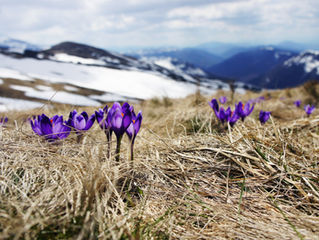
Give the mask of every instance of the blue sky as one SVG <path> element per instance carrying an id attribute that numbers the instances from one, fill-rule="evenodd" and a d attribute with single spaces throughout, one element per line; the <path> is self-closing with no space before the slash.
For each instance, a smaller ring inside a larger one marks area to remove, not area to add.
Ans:
<path id="1" fill-rule="evenodd" d="M 275 43 L 285 40 L 300 42 L 319 42 L 319 0 L 230 0 L 226 1 L 214 0 L 97 0 L 0 0 L 0 34 L 42 45 L 49 45 L 68 40 L 86 43 L 105 48 L 124 48 L 128 46 L 145 47 L 178 46 L 190 46 L 212 41 L 239 43 Z"/>

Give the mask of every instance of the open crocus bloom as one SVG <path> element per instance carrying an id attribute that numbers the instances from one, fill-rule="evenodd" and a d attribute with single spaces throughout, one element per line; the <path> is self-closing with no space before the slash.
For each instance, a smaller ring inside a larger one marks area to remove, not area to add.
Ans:
<path id="1" fill-rule="evenodd" d="M 110 110 L 108 114 L 108 118 L 110 119 L 111 127 L 110 126 L 111 131 L 113 131 L 117 137 L 117 138 L 121 138 L 124 133 L 131 123 L 132 119 L 132 115 L 130 110 L 130 106 L 126 103 L 123 104 L 123 108 L 118 102 L 115 102 Z"/>
<path id="2" fill-rule="evenodd" d="M 263 111 L 261 110 L 259 115 L 259 119 L 261 123 L 261 124 L 265 124 L 268 120 L 270 117 L 271 112 Z"/>
<path id="3" fill-rule="evenodd" d="M 314 112 L 315 106 L 310 106 L 309 104 L 305 106 L 304 105 L 304 109 L 307 115 L 310 116 L 308 115 L 312 114 L 313 110 Z"/>
<path id="4" fill-rule="evenodd" d="M 142 113 L 141 111 L 136 115 L 134 111 L 133 106 L 131 109 L 132 117 L 132 121 L 128 128 L 127 128 L 126 132 L 128 136 L 132 143 L 133 144 L 134 144 L 135 138 L 140 129 L 140 128 L 142 121 Z"/>
<path id="5" fill-rule="evenodd" d="M 85 131 L 89 130 L 92 126 L 95 120 L 95 114 L 94 114 L 89 117 L 87 113 L 84 111 L 80 114 L 75 110 L 71 112 L 70 112 L 69 116 L 68 125 L 72 127 L 76 132 L 76 133 L 80 133 L 81 131 Z"/>
<path id="6" fill-rule="evenodd" d="M 59 139 L 63 139 L 67 137 L 70 133 L 71 128 L 67 126 L 65 121 L 64 123 L 63 120 L 63 116 L 60 116 L 56 115 L 51 118 L 48 117 L 44 114 L 38 116 L 33 118 L 33 120 L 30 119 L 31 126 L 34 132 L 40 136 L 44 136 L 47 140 L 52 141 Z"/>
<path id="7" fill-rule="evenodd" d="M 238 112 L 243 122 L 245 118 L 249 115 L 250 115 L 254 108 L 254 107 L 253 103 L 251 107 L 250 108 L 250 103 L 246 103 L 246 105 L 245 105 L 241 102 L 239 102 L 236 108 L 237 109 L 238 107 Z"/>

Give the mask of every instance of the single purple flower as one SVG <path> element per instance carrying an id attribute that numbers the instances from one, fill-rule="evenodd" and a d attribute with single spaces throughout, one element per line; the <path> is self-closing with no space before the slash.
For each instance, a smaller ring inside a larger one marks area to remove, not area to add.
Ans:
<path id="1" fill-rule="evenodd" d="M 110 131 L 114 132 L 117 138 L 116 156 L 116 160 L 119 161 L 121 140 L 124 134 L 131 123 L 132 121 L 132 114 L 130 109 L 131 109 L 130 105 L 128 103 L 124 103 L 122 107 L 119 102 L 115 102 L 112 107 L 112 108 L 109 109 L 107 116 L 107 122 L 110 126 Z"/>
<path id="2" fill-rule="evenodd" d="M 70 127 L 66 126 L 67 122 L 63 121 L 63 116 L 60 116 L 56 115 L 51 118 L 48 117 L 44 114 L 43 114 L 29 120 L 32 128 L 34 132 L 40 136 L 44 136 L 48 141 L 52 141 L 66 138 L 70 133 Z"/>
<path id="3" fill-rule="evenodd" d="M 296 107 L 300 107 L 301 105 L 301 100 L 296 100 L 294 103 Z"/>
<path id="4" fill-rule="evenodd" d="M 304 109 L 308 117 L 311 115 L 309 114 L 313 114 L 311 113 L 315 110 L 315 106 L 310 106 L 309 104 L 305 106 L 304 105 Z"/>
<path id="5" fill-rule="evenodd" d="M 126 108 L 122 109 L 122 108 L 114 105 L 118 103 L 114 103 L 109 113 L 111 117 L 111 129 L 115 134 L 118 137 L 116 138 L 121 138 L 131 123 L 132 119 L 131 112 L 129 108 Z M 114 111 L 111 112 L 112 108 Z"/>
<path id="6" fill-rule="evenodd" d="M 261 123 L 261 124 L 265 124 L 268 120 L 270 116 L 271 112 L 263 111 L 261 110 L 259 115 L 259 119 Z"/>
<path id="7" fill-rule="evenodd" d="M 92 126 L 95 120 L 95 114 L 94 114 L 89 117 L 87 113 L 84 111 L 80 114 L 75 110 L 71 112 L 70 111 L 68 123 L 70 127 L 71 127 L 75 130 L 77 134 L 81 134 L 82 131 L 86 131 L 90 129 Z"/>
<path id="8" fill-rule="evenodd" d="M 134 111 L 134 110 L 130 113 L 132 113 L 132 121 L 128 128 L 127 128 L 126 132 L 129 138 L 134 145 L 134 143 L 135 139 L 138 132 L 139 132 L 142 121 L 142 113 L 141 111 L 136 115 Z"/>
<path id="9" fill-rule="evenodd" d="M 225 96 L 223 96 L 219 98 L 219 102 L 222 104 L 225 104 L 227 101 L 227 97 Z"/>
<path id="10" fill-rule="evenodd" d="M 240 116 L 243 122 L 245 118 L 249 115 L 250 115 L 254 108 L 254 106 L 253 104 L 250 108 L 250 103 L 246 103 L 246 105 L 245 105 L 241 102 L 239 102 L 237 106 L 238 106 L 238 113 Z"/>
<path id="11" fill-rule="evenodd" d="M 1 117 L 0 120 L 0 126 L 4 126 L 8 121 L 8 117 Z"/>
<path id="12" fill-rule="evenodd" d="M 134 157 L 134 144 L 136 136 L 140 129 L 143 117 L 142 116 L 142 112 L 140 111 L 137 115 L 135 114 L 133 106 L 131 106 L 130 109 L 132 116 L 132 121 L 128 128 L 127 127 L 126 133 L 128 136 L 131 142 L 131 161 L 133 161 Z"/>

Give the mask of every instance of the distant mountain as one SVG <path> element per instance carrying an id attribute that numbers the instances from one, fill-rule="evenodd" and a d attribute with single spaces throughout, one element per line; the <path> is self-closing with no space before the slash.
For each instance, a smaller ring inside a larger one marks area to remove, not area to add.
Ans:
<path id="1" fill-rule="evenodd" d="M 15 39 L 9 38 L 0 38 L 0 50 L 5 51 L 17 53 L 25 53 L 23 52 L 27 50 L 36 51 L 40 51 L 41 49 L 39 46 L 23 41 Z"/>
<path id="2" fill-rule="evenodd" d="M 273 88 L 282 88 L 293 87 L 304 83 L 309 80 L 319 80 L 319 51 L 308 50 L 310 51 L 301 52 L 298 56 L 294 56 L 279 64 L 273 68 L 268 72 L 262 76 L 252 80 L 250 82 L 257 85 L 262 87 Z"/>
<path id="3" fill-rule="evenodd" d="M 310 49 L 315 50 L 319 50 L 319 44 L 313 43 L 298 43 L 290 41 L 286 41 L 276 44 L 276 47 L 283 49 L 286 49 L 298 52 L 302 52 Z"/>
<path id="4" fill-rule="evenodd" d="M 9 106 L 19 102 L 22 109 L 27 103 L 30 107 L 39 106 L 52 102 L 75 105 L 84 105 L 97 106 L 110 101 L 122 101 L 130 99 L 138 100 L 156 97 L 168 97 L 175 98 L 184 97 L 199 90 L 203 93 L 210 95 L 219 89 L 228 90 L 229 86 L 223 79 L 212 77 L 197 67 L 187 63 L 180 62 L 172 58 L 162 59 L 139 59 L 87 45 L 73 42 L 63 42 L 45 50 L 26 50 L 22 53 L 12 52 L 8 50 L 0 50 L 0 111 L 14 109 Z M 241 92 L 245 89 L 259 90 L 247 84 L 236 84 L 235 89 Z"/>
<path id="5" fill-rule="evenodd" d="M 193 48 L 201 49 L 221 57 L 222 58 L 226 59 L 231 57 L 238 53 L 245 51 L 250 47 L 247 45 L 243 45 L 230 43 L 212 42 L 207 42 L 209 43 L 204 43 L 196 46 Z"/>
<path id="6" fill-rule="evenodd" d="M 223 59 L 222 57 L 212 54 L 204 50 L 193 48 L 189 48 L 175 49 L 169 48 L 171 49 L 148 49 L 144 51 L 143 50 L 129 53 L 127 54 L 129 55 L 140 58 L 141 57 L 158 57 L 171 58 L 181 62 L 189 63 L 193 65 L 194 66 L 204 69 L 210 66 L 218 63 L 222 61 Z"/>
<path id="7" fill-rule="evenodd" d="M 207 69 L 208 72 L 214 74 L 234 79 L 237 81 L 248 83 L 271 70 L 275 66 L 283 62 L 291 57 L 296 55 L 295 52 L 278 49 L 270 46 L 264 46 L 262 47 L 253 48 L 247 51 L 239 53 L 228 59 L 216 65 L 214 65 Z"/>

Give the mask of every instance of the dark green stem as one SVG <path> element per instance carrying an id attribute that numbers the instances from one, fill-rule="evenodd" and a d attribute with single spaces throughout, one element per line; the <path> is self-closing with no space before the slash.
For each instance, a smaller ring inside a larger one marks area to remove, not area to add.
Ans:
<path id="1" fill-rule="evenodd" d="M 130 157 L 133 165 L 134 155 L 134 143 L 132 140 L 131 144 L 130 149 L 131 152 L 129 153 L 131 154 Z"/>
<path id="2" fill-rule="evenodd" d="M 117 143 L 116 150 L 116 154 L 115 158 L 118 163 L 120 159 L 120 149 L 122 136 L 119 137 L 117 137 Z"/>

